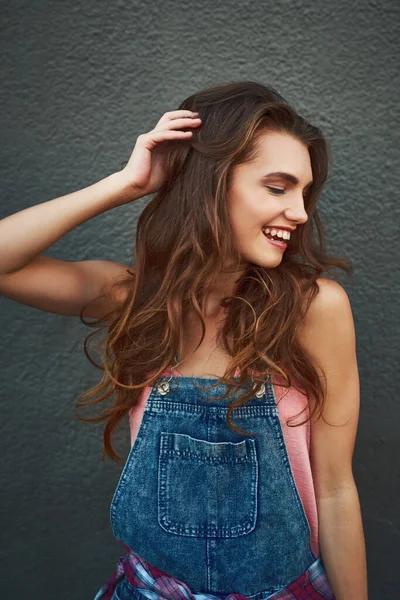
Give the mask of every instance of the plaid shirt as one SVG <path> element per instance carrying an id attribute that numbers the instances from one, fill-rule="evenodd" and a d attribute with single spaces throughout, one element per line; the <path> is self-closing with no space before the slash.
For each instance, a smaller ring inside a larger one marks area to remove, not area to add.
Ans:
<path id="1" fill-rule="evenodd" d="M 224 596 L 218 596 L 211 594 L 195 593 L 183 582 L 174 578 L 146 561 L 123 544 L 127 551 L 125 555 L 119 558 L 116 570 L 95 596 L 94 600 L 110 600 L 118 584 L 125 576 L 137 592 L 141 592 L 144 598 L 155 600 L 248 600 L 248 596 L 237 593 L 230 593 Z M 317 561 L 290 585 L 268 597 L 268 600 L 335 600 L 334 596 L 321 561 Z"/>

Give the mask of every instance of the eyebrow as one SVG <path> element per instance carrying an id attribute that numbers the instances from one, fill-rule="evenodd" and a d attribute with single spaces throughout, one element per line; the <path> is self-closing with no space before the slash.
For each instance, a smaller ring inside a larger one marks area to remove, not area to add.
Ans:
<path id="1" fill-rule="evenodd" d="M 284 172 L 279 171 L 277 172 L 269 173 L 265 175 L 264 174 L 264 178 L 274 177 L 278 177 L 296 185 L 300 183 L 298 178 L 295 176 L 291 174 Z M 305 187 L 304 189 L 308 188 L 313 182 L 313 180 L 311 180 Z"/>

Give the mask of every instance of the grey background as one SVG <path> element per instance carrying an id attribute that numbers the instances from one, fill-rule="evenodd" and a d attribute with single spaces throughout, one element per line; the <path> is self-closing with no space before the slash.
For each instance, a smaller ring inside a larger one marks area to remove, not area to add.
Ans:
<path id="1" fill-rule="evenodd" d="M 319 204 L 332 252 L 352 258 L 356 271 L 352 281 L 340 278 L 351 299 L 356 329 L 361 388 L 361 414 L 354 458 L 354 473 L 360 496 L 367 546 L 370 599 L 394 600 L 399 587 L 399 502 L 398 371 L 395 359 L 398 352 L 398 231 L 400 178 L 398 169 L 399 77 L 399 4 L 394 0 L 375 2 L 276 1 L 272 2 L 141 2 L 90 0 L 76 3 L 16 0 L 1 6 L 1 218 L 28 207 L 87 186 L 117 170 L 130 154 L 138 134 L 151 129 L 165 111 L 175 109 L 182 99 L 204 85 L 230 80 L 253 79 L 274 85 L 306 117 L 323 129 L 332 147 L 334 161 L 331 178 Z M 110 531 L 109 504 L 123 466 L 101 462 L 101 426 L 74 420 L 74 400 L 101 376 L 84 357 L 82 343 L 89 330 L 78 319 L 43 312 L 0 298 L 1 356 L 1 422 L 2 598 L 82 600 L 92 598 L 114 569 L 122 550 Z M 105 259 L 131 261 L 136 221 L 148 198 L 106 213 L 75 229 L 44 254 L 66 260 Z M 129 437 L 127 426 L 120 430 L 118 449 L 127 456 Z"/>

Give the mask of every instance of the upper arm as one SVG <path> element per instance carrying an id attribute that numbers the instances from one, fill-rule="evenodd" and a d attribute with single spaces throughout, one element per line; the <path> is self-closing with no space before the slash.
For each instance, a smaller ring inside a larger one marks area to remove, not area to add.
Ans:
<path id="1" fill-rule="evenodd" d="M 323 368 L 326 380 L 320 379 L 326 393 L 324 408 L 322 414 L 327 423 L 321 418 L 311 421 L 310 459 L 317 499 L 331 495 L 344 488 L 354 486 L 352 467 L 352 460 L 359 418 L 360 396 L 359 378 L 356 354 L 356 339 L 351 307 L 346 291 L 337 282 L 320 277 L 317 281 L 320 290 L 310 306 L 300 332 L 300 342 L 320 375 Z"/>
<path id="2" fill-rule="evenodd" d="M 0 294 L 15 301 L 45 311 L 70 316 L 79 316 L 83 307 L 88 305 L 83 314 L 84 318 L 88 317 L 97 319 L 101 318 L 113 310 L 124 299 L 124 289 L 113 285 L 119 281 L 128 277 L 127 269 L 133 268 L 113 261 L 101 260 L 89 260 L 77 262 L 68 262 L 40 255 L 27 265 L 18 271 L 0 276 Z"/>

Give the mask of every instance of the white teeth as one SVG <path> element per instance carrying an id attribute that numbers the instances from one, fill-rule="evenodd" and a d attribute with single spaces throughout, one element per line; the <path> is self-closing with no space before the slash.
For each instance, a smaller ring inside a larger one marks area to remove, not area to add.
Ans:
<path id="1" fill-rule="evenodd" d="M 266 228 L 262 230 L 266 233 L 270 233 L 272 236 L 276 236 L 279 238 L 285 239 L 286 240 L 290 240 L 290 231 L 272 229 Z"/>

